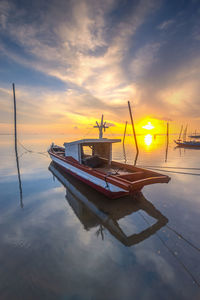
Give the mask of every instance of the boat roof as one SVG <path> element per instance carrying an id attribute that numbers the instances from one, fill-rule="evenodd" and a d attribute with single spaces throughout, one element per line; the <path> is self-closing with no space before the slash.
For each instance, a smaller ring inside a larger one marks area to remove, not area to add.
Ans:
<path id="1" fill-rule="evenodd" d="M 84 139 L 71 142 L 65 143 L 64 142 L 64 146 L 68 146 L 77 144 L 88 145 L 100 143 L 114 143 L 121 142 L 121 139 L 112 139 L 103 138 L 99 139 Z"/>

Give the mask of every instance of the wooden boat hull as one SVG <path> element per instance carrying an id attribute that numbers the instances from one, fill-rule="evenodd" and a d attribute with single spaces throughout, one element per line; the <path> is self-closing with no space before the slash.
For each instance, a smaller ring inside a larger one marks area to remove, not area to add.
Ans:
<path id="1" fill-rule="evenodd" d="M 170 178 L 168 176 L 147 170 L 116 162 L 111 162 L 112 166 L 122 168 L 129 169 L 130 173 L 126 175 L 108 174 L 103 173 L 98 170 L 81 164 L 77 161 L 71 157 L 63 156 L 56 153 L 50 149 L 49 154 L 52 160 L 57 164 L 66 172 L 72 175 L 105 195 L 109 198 L 113 199 L 135 193 L 137 191 L 139 191 L 146 185 L 157 183 L 165 183 L 169 182 Z"/>
<path id="2" fill-rule="evenodd" d="M 54 155 L 50 154 L 51 159 L 56 163 L 66 172 L 72 175 L 83 182 L 87 184 L 96 190 L 102 193 L 108 197 L 109 198 L 113 199 L 128 195 L 129 191 L 109 183 L 106 184 L 106 183 L 105 179 L 98 178 L 98 177 L 91 174 L 82 170 L 78 167 L 73 166 L 73 165 L 68 162 L 61 160 Z"/>

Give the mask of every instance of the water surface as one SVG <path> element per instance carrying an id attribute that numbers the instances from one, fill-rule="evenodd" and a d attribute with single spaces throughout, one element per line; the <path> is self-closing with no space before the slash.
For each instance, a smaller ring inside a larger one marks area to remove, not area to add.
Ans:
<path id="1" fill-rule="evenodd" d="M 149 166 L 160 170 L 171 177 L 169 184 L 159 184 L 147 186 L 134 197 L 111 201 L 70 176 L 67 176 L 52 163 L 45 152 L 52 141 L 52 136 L 21 136 L 18 148 L 21 185 L 19 183 L 14 146 L 13 136 L 0 135 L 0 249 L 0 299 L 124 299 L 200 299 L 200 239 L 199 235 L 200 221 L 200 176 L 200 170 L 193 170 L 200 167 L 200 150 L 184 149 L 176 149 L 171 135 L 167 153 L 165 136 L 138 136 L 140 152 L 137 163 L 141 166 Z M 133 164 L 135 159 L 135 150 L 132 139 L 128 137 L 126 143 L 126 158 L 123 152 L 122 144 L 115 145 L 113 151 L 113 159 Z M 53 141 L 61 145 L 66 141 L 73 140 L 74 137 L 56 136 Z"/>

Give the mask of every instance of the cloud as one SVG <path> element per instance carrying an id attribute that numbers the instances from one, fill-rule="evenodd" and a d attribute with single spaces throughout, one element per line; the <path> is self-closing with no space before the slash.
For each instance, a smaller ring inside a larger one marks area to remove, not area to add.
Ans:
<path id="1" fill-rule="evenodd" d="M 6 26 L 8 19 L 9 13 L 11 8 L 11 4 L 6 1 L 1 1 L 0 4 L 0 28 L 1 26 L 4 30 L 6 27 Z"/>
<path id="2" fill-rule="evenodd" d="M 131 9 L 131 12 L 127 19 L 120 22 L 114 28 L 108 29 L 108 22 L 105 17 L 116 5 L 116 1 L 104 1 L 101 3 L 93 1 L 82 1 L 64 3 L 55 9 L 55 2 L 52 2 L 53 10 L 49 7 L 46 14 L 40 12 L 38 16 L 39 21 L 28 22 L 26 10 L 20 10 L 15 7 L 17 15 L 22 14 L 24 17 L 21 22 L 15 19 L 6 25 L 7 33 L 19 46 L 23 48 L 28 57 L 18 55 L 9 51 L 5 45 L 2 48 L 11 58 L 23 64 L 27 64 L 36 69 L 57 77 L 64 81 L 73 83 L 87 89 L 95 95 L 99 96 L 99 91 L 105 92 L 109 89 L 114 89 L 120 85 L 124 76 L 123 70 L 120 65 L 128 48 L 128 41 L 142 23 L 146 15 L 152 10 L 152 6 L 155 1 L 140 1 L 138 5 L 134 5 Z M 99 49 L 103 51 L 101 55 L 95 55 Z"/>
<path id="3" fill-rule="evenodd" d="M 166 30 L 167 29 L 173 24 L 174 24 L 175 21 L 171 19 L 166 21 L 165 21 L 161 23 L 158 27 L 158 29 L 162 30 Z"/>
<path id="4" fill-rule="evenodd" d="M 158 52 L 160 48 L 161 45 L 158 43 L 154 43 L 152 44 L 148 44 L 143 47 L 139 49 L 132 61 L 130 66 L 130 70 L 133 75 L 133 78 L 138 79 L 136 78 L 142 77 L 147 73 L 149 68 L 155 63 L 158 58 Z"/>
<path id="5" fill-rule="evenodd" d="M 40 122 L 44 123 L 48 121 L 63 122 L 77 117 L 82 118 L 88 115 L 92 116 L 99 114 L 99 111 L 106 112 L 115 122 L 126 116 L 127 100 L 132 100 L 137 108 L 137 116 L 149 114 L 163 115 L 163 111 L 168 111 L 167 119 L 176 118 L 185 114 L 195 116 L 198 108 L 198 98 L 196 81 L 198 81 L 199 51 L 195 43 L 198 43 L 198 18 L 193 18 L 193 24 L 188 25 L 184 22 L 187 12 L 183 9 L 179 16 L 176 11 L 161 17 L 158 10 L 164 7 L 162 1 L 156 0 L 145 0 L 126 2 L 113 1 L 59 1 L 59 6 L 56 1 L 52 0 L 48 3 L 36 1 L 30 6 L 24 2 L 21 6 L 14 1 L 2 1 L 0 5 L 1 10 L 0 21 L 0 48 L 3 56 L 29 69 L 57 78 L 66 84 L 66 91 L 49 92 L 46 88 L 40 89 L 39 95 L 33 88 L 26 91 L 23 86 L 18 87 L 25 94 L 21 95 L 21 115 L 24 122 Z M 9 109 L 4 102 L 4 111 Z M 184 92 L 179 91 L 184 86 Z M 178 16 L 175 23 L 175 16 Z"/>
<path id="6" fill-rule="evenodd" d="M 165 121 L 174 121 L 172 119 L 167 117 L 161 116 L 162 117 L 158 116 L 152 116 L 150 117 L 154 118 L 158 120 Z"/>

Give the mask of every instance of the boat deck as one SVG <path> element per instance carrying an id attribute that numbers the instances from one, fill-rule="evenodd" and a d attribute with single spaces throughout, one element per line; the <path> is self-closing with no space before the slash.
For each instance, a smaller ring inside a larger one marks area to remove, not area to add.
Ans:
<path id="1" fill-rule="evenodd" d="M 104 174 L 108 174 L 111 173 L 113 175 L 127 175 L 133 173 L 133 171 L 130 171 L 123 168 L 119 168 L 119 167 L 109 165 L 106 165 L 99 167 L 93 169 Z"/>
<path id="2" fill-rule="evenodd" d="M 66 156 L 63 148 L 59 147 L 51 150 L 56 156 L 60 156 L 61 160 L 67 161 L 69 163 L 76 166 L 87 173 L 91 173 L 98 178 L 103 179 L 110 182 L 110 183 L 119 185 L 126 189 L 126 188 L 130 188 L 129 184 L 131 184 L 132 188 L 141 189 L 145 185 L 160 182 L 167 182 L 171 179 L 167 176 L 148 170 L 140 168 L 130 165 L 115 161 L 108 163 L 108 159 L 103 158 L 99 156 L 85 155 L 82 156 L 82 162 L 81 164 L 71 156 Z"/>

